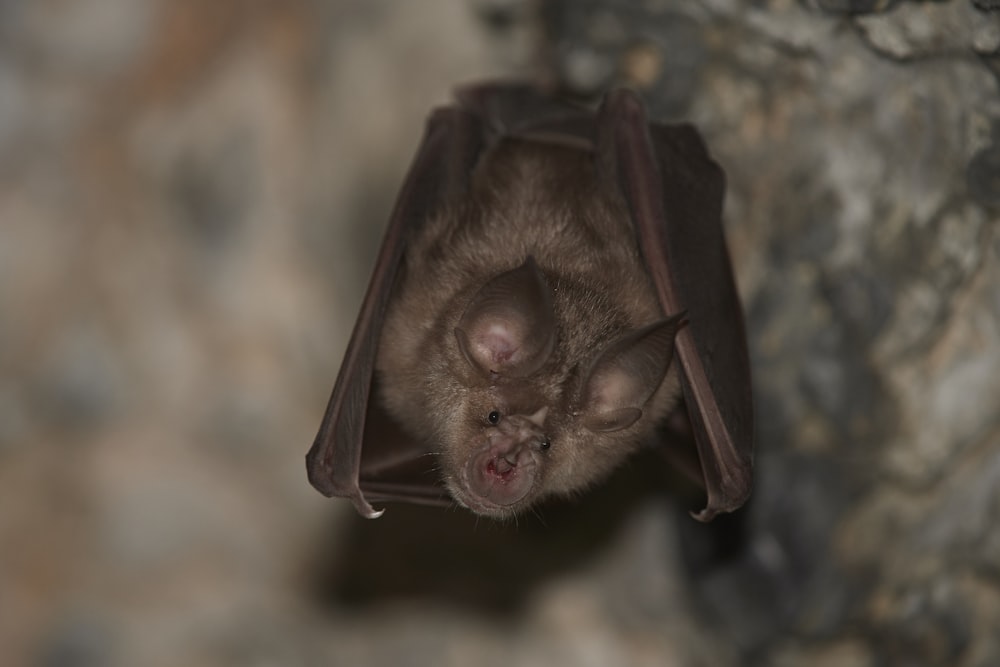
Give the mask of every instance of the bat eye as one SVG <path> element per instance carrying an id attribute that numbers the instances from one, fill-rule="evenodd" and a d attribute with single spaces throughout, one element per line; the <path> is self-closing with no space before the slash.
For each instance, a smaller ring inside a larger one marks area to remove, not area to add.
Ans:
<path id="1" fill-rule="evenodd" d="M 499 423 L 501 419 L 501 415 L 499 411 L 493 410 L 487 415 L 487 420 L 491 425 L 495 425 Z"/>
<path id="2" fill-rule="evenodd" d="M 544 451 L 548 450 L 551 446 L 551 440 L 546 436 L 540 443 L 540 450 Z"/>

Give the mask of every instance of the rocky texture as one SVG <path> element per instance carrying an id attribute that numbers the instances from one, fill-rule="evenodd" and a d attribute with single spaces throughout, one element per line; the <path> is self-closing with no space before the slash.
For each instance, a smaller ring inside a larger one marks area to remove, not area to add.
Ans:
<path id="1" fill-rule="evenodd" d="M 894 664 L 981 665 L 1000 661 L 993 628 L 999 627 L 993 527 L 998 506 L 996 470 L 1000 464 L 1000 342 L 996 129 L 1000 104 L 995 64 L 1000 18 L 966 2 L 820 3 L 829 16 L 786 3 L 711 2 L 684 17 L 697 35 L 674 41 L 686 62 L 699 52 L 702 63 L 694 90 L 664 108 L 692 119 L 702 128 L 729 175 L 728 219 L 731 242 L 748 308 L 759 405 L 759 485 L 748 518 L 747 550 L 736 562 L 696 578 L 696 585 L 746 659 L 765 664 Z M 676 9 L 669 7 L 622 38 L 613 71 L 645 88 L 651 99 L 661 98 L 658 80 L 647 87 L 628 70 L 628 49 L 650 41 L 643 30 Z M 582 90 L 565 58 L 555 58 L 570 84 Z M 565 44 L 581 33 L 577 30 L 557 37 Z M 662 61 L 675 58 L 671 48 L 662 48 Z"/>
<path id="2" fill-rule="evenodd" d="M 480 0 L 470 3 L 349 0 L 334 3 L 140 2 L 0 2 L 0 513 L 0 644 L 13 665 L 423 664 L 944 665 L 979 667 L 1000 663 L 1000 532 L 1000 13 L 987 1 L 814 2 L 709 0 L 702 3 Z M 758 401 L 758 482 L 750 508 L 705 527 L 687 518 L 683 499 L 661 497 L 641 461 L 577 505 L 555 505 L 514 525 L 495 525 L 455 513 L 395 507 L 369 523 L 307 487 L 303 466 L 359 302 L 381 227 L 426 115 L 454 83 L 499 73 L 536 75 L 586 98 L 621 80 L 641 89 L 657 117 L 695 121 L 729 176 L 726 223 L 748 316 Z"/>

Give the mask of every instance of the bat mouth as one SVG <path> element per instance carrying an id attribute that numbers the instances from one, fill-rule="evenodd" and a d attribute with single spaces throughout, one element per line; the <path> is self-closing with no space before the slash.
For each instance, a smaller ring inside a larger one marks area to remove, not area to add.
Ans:
<path id="1" fill-rule="evenodd" d="M 529 447 L 517 447 L 505 450 L 489 446 L 471 456 L 460 474 L 461 488 L 459 493 L 454 494 L 460 503 L 476 513 L 494 516 L 506 516 L 512 513 L 515 507 L 531 495 L 539 476 L 539 460 Z"/>

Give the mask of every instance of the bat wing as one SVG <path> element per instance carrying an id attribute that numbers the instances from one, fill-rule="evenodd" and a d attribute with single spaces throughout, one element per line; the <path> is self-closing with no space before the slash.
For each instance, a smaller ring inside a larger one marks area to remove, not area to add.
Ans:
<path id="1" fill-rule="evenodd" d="M 607 95 L 598 113 L 597 150 L 602 171 L 619 187 L 630 207 L 641 250 L 666 314 L 685 311 L 689 325 L 679 330 L 675 342 L 676 357 L 681 366 L 683 391 L 707 495 L 707 506 L 694 516 L 706 522 L 718 513 L 736 510 L 745 502 L 752 488 L 753 412 L 750 371 L 744 322 L 721 222 L 725 177 L 720 167 L 710 158 L 698 133 L 693 127 L 650 124 L 640 100 L 630 91 L 620 90 Z"/>
<path id="2" fill-rule="evenodd" d="M 441 204 L 463 193 L 485 134 L 476 115 L 451 107 L 437 110 L 429 119 L 423 140 L 398 197 L 376 261 L 376 265 L 318 433 L 306 459 L 309 482 L 324 495 L 350 498 L 361 515 L 372 519 L 382 513 L 373 509 L 369 501 L 401 500 L 431 504 L 447 504 L 451 499 L 432 469 L 434 463 L 425 445 L 404 434 L 372 397 L 377 390 L 374 370 L 376 353 L 386 311 L 408 239 Z"/>

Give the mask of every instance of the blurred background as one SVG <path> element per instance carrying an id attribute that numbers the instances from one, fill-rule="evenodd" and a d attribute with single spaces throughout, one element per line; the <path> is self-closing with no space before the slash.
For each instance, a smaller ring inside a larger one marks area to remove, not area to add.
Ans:
<path id="1" fill-rule="evenodd" d="M 110 665 L 956 665 L 1000 665 L 1000 11 L 991 0 L 530 1 L 526 0 L 215 0 L 0 0 L 0 659 L 4 664 L 58 667 Z M 556 505 L 511 526 L 478 521 L 461 511 L 392 507 L 379 521 L 361 521 L 347 502 L 324 499 L 306 483 L 303 458 L 318 428 L 390 208 L 429 111 L 459 82 L 498 76 L 542 80 L 586 101 L 617 82 L 640 89 L 657 119 L 695 121 L 728 174 L 727 233 L 748 317 L 759 421 L 756 492 L 748 509 L 704 527 L 689 519 L 690 500 L 664 492 L 635 465 L 578 504 Z"/>

